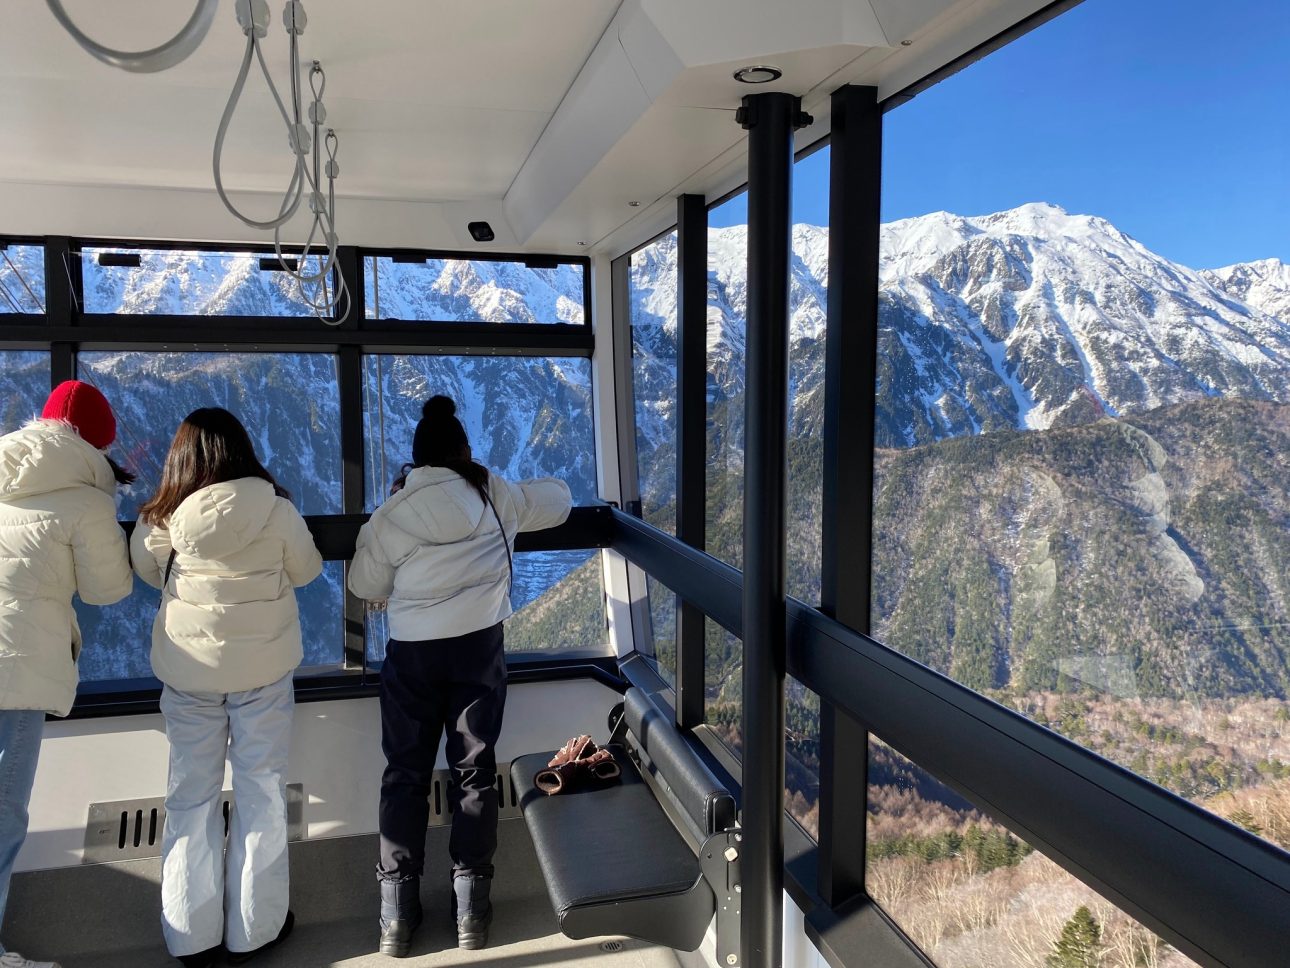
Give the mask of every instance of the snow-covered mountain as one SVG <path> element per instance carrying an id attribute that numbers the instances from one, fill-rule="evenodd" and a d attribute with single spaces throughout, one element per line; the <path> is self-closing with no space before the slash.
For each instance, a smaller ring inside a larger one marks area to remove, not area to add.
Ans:
<path id="1" fill-rule="evenodd" d="M 906 446 L 1002 428 L 1038 429 L 1070 425 L 1213 395 L 1290 402 L 1290 268 L 1274 260 L 1199 272 L 1162 258 L 1103 219 L 1036 202 L 1005 212 L 971 218 L 940 212 L 883 225 L 881 238 L 878 438 L 881 446 Z M 827 270 L 827 228 L 797 224 L 793 234 L 790 340 L 794 430 L 811 431 L 821 411 Z M 709 354 L 710 400 L 732 400 L 742 392 L 746 287 L 746 228 L 713 229 L 709 236 Z M 638 397 L 668 401 L 673 371 L 643 357 L 674 361 L 674 266 L 654 258 L 633 260 Z M 671 428 L 656 421 L 642 431 L 657 444 L 670 437 Z M 644 334 L 661 303 L 670 307 L 654 334 Z"/>
<path id="2" fill-rule="evenodd" d="M 1284 321 L 1290 319 L 1290 266 L 1277 259 L 1265 259 L 1249 263 L 1241 263 L 1214 270 L 1202 271 L 1201 275 L 1218 288 L 1248 305 Z"/>

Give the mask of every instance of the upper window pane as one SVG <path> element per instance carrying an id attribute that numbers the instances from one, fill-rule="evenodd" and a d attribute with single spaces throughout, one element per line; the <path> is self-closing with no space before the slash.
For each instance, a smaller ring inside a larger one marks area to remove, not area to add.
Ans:
<path id="1" fill-rule="evenodd" d="M 1084 3 L 885 115 L 881 241 L 872 626 L 880 640 L 1284 848 L 1290 848 L 1290 636 L 1286 578 L 1290 567 L 1290 291 L 1285 226 L 1284 125 L 1269 134 L 1271 151 L 1234 150 L 1227 138 L 1195 139 L 1195 129 L 1241 130 L 1281 111 L 1288 84 L 1274 69 L 1290 33 L 1290 18 L 1240 0 L 1228 11 L 1233 21 L 1261 24 L 1254 46 L 1214 38 L 1195 17 L 1174 19 L 1168 40 L 1151 32 L 1159 4 Z M 1255 77 L 1251 97 L 1234 106 L 1191 94 Z M 956 157 L 991 157 L 984 169 L 944 164 L 946 144 Z M 1201 47 L 1209 54 L 1200 66 L 1186 51 Z M 1187 104 L 1188 125 L 1175 125 L 1180 104 Z"/>
<path id="2" fill-rule="evenodd" d="M 676 494 L 677 400 L 678 394 L 677 349 L 678 298 L 677 234 L 675 230 L 630 255 L 629 285 L 632 341 L 633 385 L 639 482 L 643 520 L 675 535 Z"/>
<path id="3" fill-rule="evenodd" d="M 128 468 L 138 475 L 137 483 L 121 491 L 120 516 L 133 520 L 140 505 L 158 488 L 165 456 L 182 418 L 197 408 L 218 406 L 231 411 L 246 427 L 262 463 L 292 495 L 293 502 L 303 514 L 328 514 L 342 511 L 339 396 L 335 356 L 327 354 L 259 353 L 164 353 L 95 351 L 78 354 L 78 375 L 104 391 L 118 419 L 118 439 L 114 446 Z"/>
<path id="4" fill-rule="evenodd" d="M 286 317 L 312 317 L 317 315 L 308 302 L 325 303 L 325 293 L 314 284 L 301 284 L 287 272 L 269 267 L 278 265 L 275 255 L 242 251 L 190 251 L 174 249 L 100 248 L 86 246 L 81 252 L 85 311 L 91 313 L 156 315 Z M 298 268 L 305 273 L 318 273 L 326 257 L 311 256 Z M 330 277 L 325 281 L 330 295 Z"/>
<path id="5" fill-rule="evenodd" d="M 17 429 L 29 420 L 39 415 L 51 387 L 51 368 L 50 355 L 46 352 L 10 350 L 0 350 L 0 434 L 6 434 Z"/>
<path id="6" fill-rule="evenodd" d="M 531 267 L 520 261 L 496 261 L 434 258 L 416 261 L 369 255 L 363 259 L 366 318 L 437 322 L 542 323 L 582 324 L 585 320 L 584 268 L 578 264 L 558 263 L 553 267 Z"/>
<path id="7" fill-rule="evenodd" d="M 0 242 L 0 313 L 43 314 L 45 310 L 44 250 L 42 246 Z"/>
<path id="8" fill-rule="evenodd" d="M 412 458 L 412 441 L 423 403 L 434 394 L 452 397 L 476 459 L 509 481 L 548 476 L 561 478 L 569 485 L 576 505 L 597 501 L 595 450 L 591 402 L 591 364 L 586 358 L 370 355 L 364 358 L 364 413 L 367 510 L 372 511 L 388 495 L 391 483 Z"/>

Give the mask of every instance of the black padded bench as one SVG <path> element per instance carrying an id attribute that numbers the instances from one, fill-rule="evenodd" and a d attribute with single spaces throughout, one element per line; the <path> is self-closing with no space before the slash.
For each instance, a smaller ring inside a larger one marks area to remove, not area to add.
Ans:
<path id="1" fill-rule="evenodd" d="M 618 783 L 549 796 L 534 788 L 533 777 L 555 754 L 543 751 L 514 759 L 510 771 L 562 933 L 575 939 L 607 935 L 625 935 L 686 952 L 698 949 L 715 912 L 718 916 L 718 950 L 721 963 L 739 964 L 739 842 L 733 798 L 684 740 L 674 725 L 654 708 L 640 689 L 629 689 L 611 727 L 622 742 L 609 745 L 623 773 Z"/>

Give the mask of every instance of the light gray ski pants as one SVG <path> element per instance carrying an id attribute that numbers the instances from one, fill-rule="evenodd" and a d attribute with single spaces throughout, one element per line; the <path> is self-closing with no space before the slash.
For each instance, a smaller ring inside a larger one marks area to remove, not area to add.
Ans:
<path id="1" fill-rule="evenodd" d="M 164 686 L 160 703 L 171 748 L 163 841 L 162 924 L 167 949 L 176 957 L 203 951 L 222 943 L 232 952 L 250 951 L 275 939 L 285 920 L 289 898 L 289 882 L 285 788 L 294 700 L 291 674 L 265 687 L 238 693 L 187 693 Z M 226 857 L 221 795 L 226 757 L 231 766 L 234 798 L 228 826 Z"/>

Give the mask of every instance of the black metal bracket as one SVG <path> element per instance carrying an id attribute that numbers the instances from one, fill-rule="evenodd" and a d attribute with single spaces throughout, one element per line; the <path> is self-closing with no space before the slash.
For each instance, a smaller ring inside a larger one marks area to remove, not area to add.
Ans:
<path id="1" fill-rule="evenodd" d="M 742 965 L 741 938 L 742 885 L 741 866 L 742 836 L 738 829 L 732 828 L 713 835 L 706 840 L 700 854 L 701 869 L 716 898 L 716 958 L 718 965 L 737 966 Z"/>
<path id="2" fill-rule="evenodd" d="M 736 111 L 735 120 L 745 129 L 750 129 L 758 125 L 759 117 L 757 95 L 749 95 L 744 97 L 742 104 Z M 814 123 L 814 118 L 808 113 L 800 109 L 801 98 L 793 98 L 795 108 L 792 119 L 792 130 L 798 130 Z"/>

